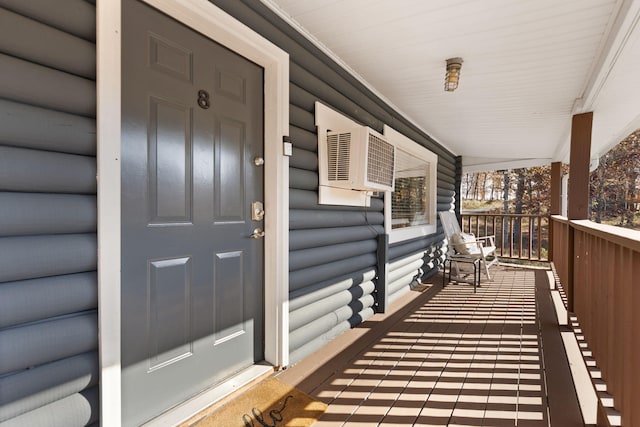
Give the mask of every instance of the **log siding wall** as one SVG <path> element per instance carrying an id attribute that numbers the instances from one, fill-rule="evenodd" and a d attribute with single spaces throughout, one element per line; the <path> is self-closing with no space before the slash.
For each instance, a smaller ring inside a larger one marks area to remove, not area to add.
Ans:
<path id="1" fill-rule="evenodd" d="M 98 377 L 96 191 L 95 5 L 83 0 L 66 0 L 62 2 L 0 0 L 0 68 L 4 74 L 0 82 L 0 289 L 0 426 L 35 425 L 85 426 L 99 420 Z M 290 165 L 290 348 L 292 362 L 300 360 L 343 331 L 359 324 L 375 313 L 377 277 L 379 270 L 379 235 L 384 233 L 383 200 L 375 198 L 368 209 L 317 204 L 318 175 L 317 138 L 314 120 L 314 104 L 317 100 L 380 132 L 389 125 L 438 155 L 438 210 L 451 210 L 460 176 L 460 161 L 400 115 L 261 3 L 254 0 L 213 0 L 212 2 L 290 54 L 290 134 L 294 147 Z M 414 281 L 435 273 L 442 255 L 442 229 L 433 235 L 385 247 L 389 302 L 406 292 Z"/>
<path id="2" fill-rule="evenodd" d="M 0 0 L 0 139 L 0 426 L 48 425 L 53 426 L 82 426 L 97 422 L 99 416 L 98 375 L 96 194 L 95 5 L 81 0 L 67 0 L 59 2 Z"/>
<path id="3" fill-rule="evenodd" d="M 294 362 L 317 350 L 338 334 L 364 321 L 376 312 L 376 279 L 378 272 L 377 235 L 384 232 L 383 200 L 374 198 L 369 209 L 318 205 L 318 177 L 317 138 L 313 105 L 318 101 L 381 133 L 385 123 L 438 155 L 437 184 L 438 211 L 453 209 L 456 190 L 460 177 L 460 160 L 438 144 L 390 107 L 260 2 L 248 0 L 213 0 L 212 2 L 290 54 L 290 135 L 294 148 L 290 164 L 290 360 Z M 388 251 L 388 279 L 386 291 L 390 302 L 409 290 L 412 283 L 435 273 L 442 256 L 443 230 L 439 226 L 437 233 L 427 237 L 393 244 Z"/>

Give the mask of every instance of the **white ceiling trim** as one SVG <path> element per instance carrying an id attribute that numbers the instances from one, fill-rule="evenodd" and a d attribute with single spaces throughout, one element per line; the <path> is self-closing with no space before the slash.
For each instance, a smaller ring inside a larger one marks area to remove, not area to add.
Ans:
<path id="1" fill-rule="evenodd" d="M 638 27 L 638 23 L 640 20 L 640 1 L 629 0 L 625 3 L 621 1 L 618 7 L 618 12 L 613 29 L 615 36 L 610 37 L 608 49 L 601 51 L 598 67 L 596 72 L 592 73 L 592 79 L 586 89 L 585 94 L 579 102 L 575 105 L 574 114 L 591 111 L 594 103 L 600 94 L 602 89 L 632 36 Z M 624 3 L 625 8 L 622 7 Z"/>
<path id="2" fill-rule="evenodd" d="M 612 24 L 607 42 L 602 48 L 596 68 L 592 71 L 591 78 L 581 98 L 577 99 L 572 110 L 572 114 L 577 114 L 594 111 L 594 127 L 598 125 L 598 113 L 596 106 L 598 99 L 602 96 L 604 87 L 610 79 L 612 74 L 625 50 L 630 48 L 630 43 L 640 27 L 640 0 L 620 0 L 617 6 L 617 16 Z M 612 132 L 612 137 L 604 141 L 592 140 L 591 158 L 599 158 L 616 145 L 623 139 L 640 126 L 640 114 L 635 119 L 616 132 Z M 554 156 L 554 160 L 570 163 L 570 125 Z"/>

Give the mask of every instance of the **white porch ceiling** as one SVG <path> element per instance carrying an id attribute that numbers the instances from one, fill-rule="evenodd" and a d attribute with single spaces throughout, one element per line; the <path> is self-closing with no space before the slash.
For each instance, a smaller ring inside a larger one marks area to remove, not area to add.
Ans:
<path id="1" fill-rule="evenodd" d="M 592 157 L 603 153 L 640 125 L 640 0 L 274 0 L 262 0 L 301 31 L 426 132 L 462 158 L 466 170 L 488 170 L 513 165 L 544 164 L 556 159 L 568 162 L 568 148 L 572 114 L 594 111 Z M 445 59 L 460 56 L 464 59 L 459 88 L 454 92 L 444 92 Z"/>

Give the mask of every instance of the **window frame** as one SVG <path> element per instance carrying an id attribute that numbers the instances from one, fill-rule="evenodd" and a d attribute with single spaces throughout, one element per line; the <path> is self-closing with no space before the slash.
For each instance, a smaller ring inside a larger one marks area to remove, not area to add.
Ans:
<path id="1" fill-rule="evenodd" d="M 385 124 L 383 134 L 390 142 L 396 146 L 396 157 L 398 156 L 398 152 L 401 151 L 424 161 L 429 164 L 429 171 L 425 176 L 427 180 L 428 192 L 428 223 L 416 226 L 405 227 L 397 229 L 392 229 L 392 197 L 391 192 L 385 192 L 384 203 L 384 215 L 385 233 L 389 235 L 389 244 L 430 235 L 435 233 L 437 229 L 436 217 L 437 211 L 437 168 L 438 156 L 426 148 L 390 127 Z"/>

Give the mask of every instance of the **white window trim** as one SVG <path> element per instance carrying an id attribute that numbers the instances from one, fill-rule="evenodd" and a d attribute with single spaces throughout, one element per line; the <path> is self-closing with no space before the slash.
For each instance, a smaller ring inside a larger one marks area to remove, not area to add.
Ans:
<path id="1" fill-rule="evenodd" d="M 437 200 L 437 155 L 385 124 L 383 134 L 390 142 L 396 146 L 396 150 L 400 150 L 430 163 L 428 180 L 429 184 L 429 201 L 428 224 L 417 226 L 409 227 L 393 230 L 391 226 L 391 205 L 392 201 L 391 192 L 385 192 L 384 214 L 385 222 L 385 233 L 389 235 L 389 243 L 393 243 L 425 236 L 435 233 L 437 228 L 436 222 Z"/>
<path id="2" fill-rule="evenodd" d="M 289 58 L 287 53 L 206 0 L 143 0 L 148 4 L 263 67 L 264 71 L 265 191 L 265 346 L 265 361 L 278 368 L 289 364 L 288 342 L 288 300 L 289 158 L 283 155 L 283 136 L 289 133 Z M 121 137 L 121 1 L 97 1 L 97 105 L 98 169 L 98 248 L 99 336 L 101 415 L 101 425 L 121 426 L 121 290 L 121 237 L 121 171 L 120 159 Z M 185 406 L 181 410 L 186 413 L 197 409 Z"/>

